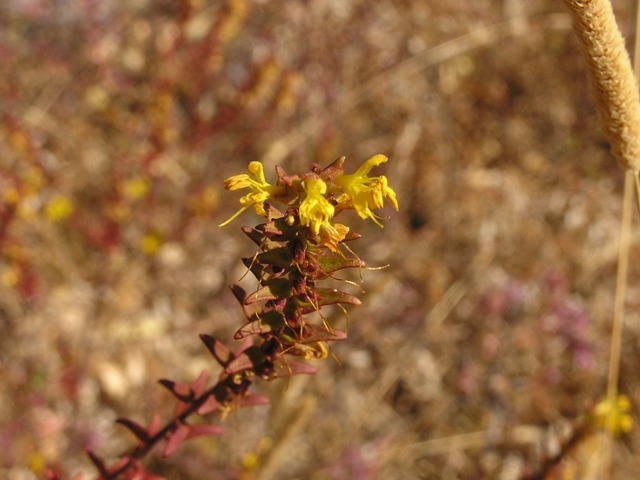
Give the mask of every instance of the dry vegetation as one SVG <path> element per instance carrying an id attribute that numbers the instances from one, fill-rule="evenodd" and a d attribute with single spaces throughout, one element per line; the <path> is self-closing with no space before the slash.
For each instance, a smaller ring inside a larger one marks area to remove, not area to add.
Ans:
<path id="1" fill-rule="evenodd" d="M 190 442 L 168 461 L 151 460 L 154 471 L 171 479 L 233 478 L 324 479 L 514 479 L 538 470 L 605 391 L 623 176 L 599 130 L 582 59 L 562 2 L 514 0 L 308 0 L 303 2 L 139 0 L 132 2 L 4 0 L 0 8 L 0 431 L 0 478 L 37 479 L 46 463 L 67 474 L 93 471 L 81 449 L 87 445 L 111 459 L 132 443 L 129 435 L 112 423 L 119 415 L 147 421 L 153 411 L 169 412 L 172 401 L 156 379 L 192 380 L 204 369 L 217 369 L 197 337 L 206 332 L 230 342 L 243 317 L 226 285 L 244 275 L 239 257 L 253 254 L 253 246 L 237 229 L 256 220 L 249 212 L 223 231 L 216 226 L 236 210 L 237 195 L 222 192 L 222 179 L 245 170 L 250 160 L 264 160 L 269 175 L 276 163 L 293 172 L 346 155 L 348 171 L 376 152 L 390 156 L 385 173 L 398 194 L 400 209 L 381 230 L 352 216 L 349 223 L 366 237 L 352 246 L 369 265 L 389 268 L 364 272 L 363 306 L 349 312 L 349 339 L 333 348 L 334 358 L 318 364 L 318 375 L 256 386 L 273 400 L 271 406 L 239 410 L 224 421 L 224 436 Z M 631 262 L 620 388 L 636 404 L 640 398 L 638 309 L 640 264 Z M 630 478 L 640 470 L 638 427 L 614 446 L 614 478 Z M 579 447 L 565 458 L 565 478 L 587 478 Z M 613 2 L 624 34 L 632 38 L 630 1 Z"/>

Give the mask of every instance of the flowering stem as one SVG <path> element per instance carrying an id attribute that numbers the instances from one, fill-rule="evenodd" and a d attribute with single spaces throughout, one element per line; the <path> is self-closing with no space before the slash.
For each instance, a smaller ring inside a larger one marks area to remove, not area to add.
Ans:
<path id="1" fill-rule="evenodd" d="M 253 161 L 249 166 L 250 175 L 242 174 L 224 180 L 227 190 L 250 189 L 241 199 L 241 210 L 220 226 L 226 225 L 251 206 L 267 221 L 253 228 L 245 227 L 241 230 L 258 246 L 258 252 L 252 257 L 242 259 L 245 265 L 258 281 L 258 289 L 249 295 L 239 286 L 230 287 L 243 308 L 245 321 L 235 334 L 236 340 L 243 340 L 243 346 L 234 353 L 213 337 L 201 334 L 201 340 L 223 369 L 217 382 L 205 390 L 206 377 L 203 373 L 192 385 L 178 384 L 166 379 L 159 382 L 177 397 L 177 413 L 161 429 L 156 415 L 147 428 L 127 419 L 116 421 L 129 429 L 139 440 L 138 444 L 115 465 L 107 467 L 97 455 L 87 452 L 103 480 L 113 480 L 122 476 L 130 480 L 150 480 L 157 478 L 145 471 L 139 462 L 158 444 L 166 441 L 162 456 L 170 456 L 184 440 L 202 435 L 218 435 L 222 429 L 214 425 L 187 424 L 187 420 L 194 414 L 201 415 L 216 411 L 224 415 L 233 408 L 266 403 L 261 397 L 249 395 L 248 391 L 254 377 L 270 380 L 286 376 L 315 373 L 315 368 L 308 364 L 285 359 L 285 355 L 306 360 L 323 359 L 328 356 L 327 343 L 346 339 L 346 333 L 331 326 L 320 312 L 325 305 L 339 305 L 345 312 L 344 305 L 360 305 L 358 297 L 334 288 L 322 288 L 317 285 L 341 269 L 364 268 L 364 263 L 348 249 L 341 250 L 342 243 L 361 238 L 344 225 L 333 222 L 333 218 L 343 210 L 353 209 L 363 218 L 369 218 L 381 226 L 379 219 L 371 210 L 381 208 L 385 199 L 397 210 L 397 200 L 385 177 L 367 177 L 370 169 L 387 161 L 386 157 L 377 155 L 366 161 L 353 175 L 343 175 L 344 156 L 322 170 L 316 164 L 304 175 L 289 175 L 277 166 L 277 185 L 267 183 L 261 163 Z M 282 202 L 287 209 L 282 213 L 270 202 Z M 320 315 L 321 323 L 314 323 L 307 317 L 312 314 Z"/>

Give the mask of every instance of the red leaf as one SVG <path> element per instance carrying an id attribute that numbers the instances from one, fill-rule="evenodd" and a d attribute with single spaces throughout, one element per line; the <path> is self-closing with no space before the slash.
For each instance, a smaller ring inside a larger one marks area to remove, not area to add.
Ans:
<path id="1" fill-rule="evenodd" d="M 353 295 L 336 289 L 320 288 L 315 288 L 316 301 L 316 306 L 307 301 L 301 301 L 300 305 L 304 307 L 308 305 L 314 308 L 314 310 L 318 307 L 335 304 L 346 304 L 356 306 L 361 305 L 361 301 Z"/>
<path id="2" fill-rule="evenodd" d="M 177 428 L 171 435 L 164 449 L 163 448 L 162 456 L 166 458 L 172 455 L 187 438 L 189 433 L 189 426 L 184 424 L 180 424 Z"/>
<path id="3" fill-rule="evenodd" d="M 180 401 L 185 402 L 190 402 L 193 398 L 193 393 L 190 386 L 180 383 L 176 383 L 170 380 L 162 379 L 158 382 L 174 394 Z"/>
<path id="4" fill-rule="evenodd" d="M 289 296 L 291 292 L 291 281 L 285 278 L 277 278 L 264 283 L 265 285 L 246 297 L 244 301 L 244 305 L 251 305 L 259 302 L 273 300 L 280 298 L 285 298 Z"/>
<path id="5" fill-rule="evenodd" d="M 148 430 L 137 423 L 129 419 L 125 418 L 120 418 L 116 420 L 116 423 L 120 424 L 127 428 L 131 433 L 144 443 L 147 443 L 149 439 Z"/>
<path id="6" fill-rule="evenodd" d="M 117 472 L 123 467 L 128 464 L 132 464 L 134 468 L 132 469 L 135 470 L 140 468 L 138 463 L 134 461 L 132 462 L 128 456 L 123 457 L 117 462 L 108 469 L 107 478 L 112 478 L 113 473 Z M 132 470 L 128 470 L 130 473 Z M 130 477 L 130 474 L 126 475 Z"/>
<path id="7" fill-rule="evenodd" d="M 254 334 L 268 333 L 280 328 L 286 323 L 282 313 L 275 311 L 270 311 L 251 316 L 251 321 L 245 324 L 238 330 L 234 336 L 235 339 L 241 339 Z"/>
<path id="8" fill-rule="evenodd" d="M 86 452 L 87 455 L 98 471 L 102 477 L 106 478 L 109 474 L 104 462 L 101 458 L 92 452 L 91 450 L 87 449 Z"/>
<path id="9" fill-rule="evenodd" d="M 243 353 L 237 357 L 232 361 L 229 364 L 225 369 L 225 373 L 229 374 L 233 374 L 245 370 L 253 368 L 253 363 L 247 354 Z"/>
<path id="10" fill-rule="evenodd" d="M 253 338 L 251 337 L 245 337 L 241 343 L 240 347 L 236 351 L 234 355 L 237 356 L 249 349 L 253 344 Z"/>
<path id="11" fill-rule="evenodd" d="M 246 291 L 241 287 L 237 285 L 233 284 L 229 286 L 234 296 L 238 301 L 242 306 L 246 295 Z"/>
<path id="12" fill-rule="evenodd" d="M 147 430 L 147 432 L 149 436 L 153 436 L 160 431 L 161 424 L 160 417 L 156 412 L 153 416 L 151 421 Z"/>
<path id="13" fill-rule="evenodd" d="M 199 397 L 204 391 L 207 382 L 209 378 L 207 371 L 202 371 L 198 377 L 191 385 L 191 390 L 195 396 Z"/>
<path id="14" fill-rule="evenodd" d="M 217 425 L 209 424 L 195 424 L 193 425 L 188 425 L 189 432 L 187 436 L 187 439 L 197 438 L 203 436 L 215 436 L 222 435 L 224 431 L 223 427 Z"/>
<path id="15" fill-rule="evenodd" d="M 272 327 L 261 320 L 257 320 L 244 324 L 234 335 L 234 339 L 239 340 L 251 335 L 268 333 L 272 331 Z"/>
<path id="16" fill-rule="evenodd" d="M 298 339 L 299 343 L 312 343 L 320 341 L 339 341 L 347 339 L 347 333 L 342 330 L 333 328 L 327 331 L 327 327 L 318 325 L 307 324 L 303 335 Z"/>
<path id="17" fill-rule="evenodd" d="M 326 276 L 341 269 L 350 268 L 365 268 L 365 263 L 357 257 L 345 257 L 341 255 L 328 252 L 318 256 L 317 260 L 323 272 Z"/>
<path id="18" fill-rule="evenodd" d="M 224 371 L 229 374 L 237 373 L 241 371 L 253 368 L 254 366 L 262 364 L 265 359 L 264 353 L 256 346 L 250 346 L 240 354 L 236 356 L 233 361 L 232 360 Z"/>
<path id="19" fill-rule="evenodd" d="M 206 347 L 216 360 L 222 367 L 226 367 L 228 363 L 232 360 L 234 356 L 232 352 L 221 342 L 213 337 L 209 335 L 201 334 L 200 337 Z"/>
<path id="20" fill-rule="evenodd" d="M 317 369 L 310 364 L 299 362 L 289 361 L 285 363 L 276 367 L 275 372 L 277 377 L 286 377 L 301 374 L 305 374 L 312 375 L 317 373 Z"/>
<path id="21" fill-rule="evenodd" d="M 199 415 L 205 415 L 219 409 L 220 405 L 221 405 L 213 396 L 209 396 L 205 402 L 197 409 L 196 413 Z"/>

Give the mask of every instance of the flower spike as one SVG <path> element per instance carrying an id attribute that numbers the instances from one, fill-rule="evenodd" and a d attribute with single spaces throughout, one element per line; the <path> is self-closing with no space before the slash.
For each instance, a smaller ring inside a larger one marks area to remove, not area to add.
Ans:
<path id="1" fill-rule="evenodd" d="M 219 366 L 217 379 L 212 383 L 205 371 L 193 382 L 185 383 L 164 379 L 159 382 L 173 394 L 176 403 L 173 416 L 162 424 L 157 413 L 147 427 L 127 419 L 117 420 L 137 438 L 137 444 L 110 467 L 90 451 L 89 457 L 103 480 L 161 480 L 145 470 L 139 461 L 163 442 L 162 457 L 172 455 L 184 441 L 203 435 L 220 435 L 223 429 L 216 425 L 190 421 L 189 417 L 205 415 L 216 412 L 223 418 L 236 408 L 263 405 L 269 399 L 252 393 L 250 388 L 255 379 L 269 380 L 316 372 L 316 368 L 305 361 L 323 360 L 329 356 L 329 343 L 346 339 L 346 332 L 332 326 L 321 310 L 327 306 L 336 306 L 347 315 L 346 306 L 357 306 L 362 303 L 357 296 L 342 290 L 320 286 L 325 280 L 332 279 L 354 286 L 354 282 L 338 278 L 334 274 L 345 269 L 362 269 L 366 264 L 344 243 L 362 238 L 347 226 L 332 219 L 344 209 L 354 209 L 361 218 L 369 218 L 382 227 L 372 209 L 382 208 L 385 200 L 398 209 L 395 192 L 389 187 L 386 176 L 368 177 L 369 171 L 388 160 L 384 155 L 375 155 L 362 164 L 354 174 L 344 176 L 342 156 L 324 169 L 314 164 L 303 174 L 289 175 L 280 167 L 276 167 L 277 182 L 273 186 L 266 181 L 261 162 L 250 162 L 248 172 L 227 178 L 223 183 L 226 190 L 250 190 L 240 199 L 241 209 L 219 226 L 225 226 L 250 207 L 265 218 L 262 224 L 241 229 L 258 248 L 256 254 L 241 260 L 257 281 L 257 289 L 249 294 L 240 286 L 232 285 L 231 290 L 241 305 L 244 319 L 233 338 L 242 342 L 233 350 L 209 334 L 199 336 Z M 596 413 L 598 419 L 608 412 L 613 431 L 625 431 L 629 428 L 628 403 L 621 401 L 614 407 L 601 406 Z M 280 210 L 273 205 L 278 202 L 286 207 Z M 54 473 L 49 473 L 49 480 L 58 480 Z"/>

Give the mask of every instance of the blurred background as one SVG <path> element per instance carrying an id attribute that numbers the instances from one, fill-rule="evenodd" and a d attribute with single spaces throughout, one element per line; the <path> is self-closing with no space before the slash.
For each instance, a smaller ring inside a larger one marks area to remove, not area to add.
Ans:
<path id="1" fill-rule="evenodd" d="M 47 465 L 66 475 L 95 473 L 82 451 L 86 445 L 111 461 L 134 443 L 129 434 L 112 422 L 122 415 L 146 424 L 155 410 L 169 417 L 174 400 L 156 383 L 160 377 L 189 382 L 203 370 L 218 372 L 197 335 L 206 332 L 234 345 L 233 334 L 244 318 L 227 286 L 245 274 L 239 257 L 253 255 L 255 247 L 238 229 L 260 221 L 250 210 L 223 230 L 216 226 L 237 210 L 239 194 L 223 192 L 222 179 L 245 171 L 250 160 L 264 161 L 268 181 L 276 164 L 295 174 L 345 155 L 347 173 L 376 152 L 391 158 L 381 169 L 397 193 L 401 212 L 390 212 L 384 230 L 353 215 L 345 221 L 365 237 L 351 246 L 369 266 L 388 268 L 363 272 L 363 306 L 349 311 L 348 340 L 335 346 L 317 375 L 255 385 L 255 391 L 270 396 L 272 406 L 243 409 L 223 420 L 224 436 L 189 442 L 167 461 L 150 460 L 151 470 L 172 479 L 235 478 L 254 479 L 515 479 L 540 470 L 605 392 L 623 176 L 598 128 L 582 58 L 562 2 L 514 0 L 314 0 L 278 2 L 263 0 L 2 0 L 0 14 L 0 478 L 39 479 Z M 638 309 L 640 264 L 631 262 L 620 388 L 636 406 L 640 398 Z M 637 428 L 614 444 L 614 478 L 630 478 L 640 470 L 640 438 Z M 629 46 L 634 38 L 635 1 L 612 2 Z M 579 447 L 565 456 L 561 478 L 589 478 Z M 346 328 L 344 315 L 335 314 L 334 325 Z"/>

